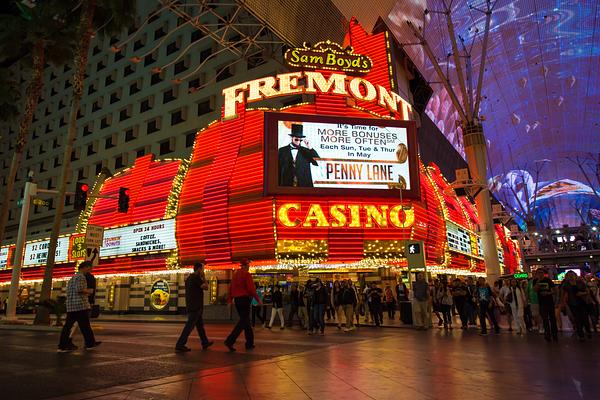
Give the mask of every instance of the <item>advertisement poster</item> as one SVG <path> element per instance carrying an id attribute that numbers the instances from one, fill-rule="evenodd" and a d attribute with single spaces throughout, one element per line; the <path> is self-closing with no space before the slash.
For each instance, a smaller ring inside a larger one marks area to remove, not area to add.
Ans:
<path id="1" fill-rule="evenodd" d="M 147 223 L 104 230 L 104 237 L 102 246 L 100 249 L 100 257 L 114 256 L 150 252 L 159 252 L 171 250 L 177 247 L 175 236 L 175 219 L 168 219 Z"/>
<path id="2" fill-rule="evenodd" d="M 283 116 L 274 114 L 271 118 L 272 122 L 267 124 L 270 157 L 269 165 L 275 164 L 276 168 L 270 167 L 266 172 L 277 175 L 269 179 L 270 184 L 278 191 L 288 193 L 316 193 L 334 190 L 355 191 L 393 191 L 397 196 L 397 190 L 401 187 L 408 197 L 418 189 L 418 170 L 416 166 L 416 153 L 410 123 L 406 121 L 396 121 L 377 119 L 355 119 L 347 118 L 292 115 Z"/>
<path id="3" fill-rule="evenodd" d="M 167 281 L 161 279 L 154 282 L 151 287 L 150 292 L 150 303 L 152 308 L 159 311 L 167 307 L 169 301 L 170 295 L 170 291 L 169 286 Z"/>
<path id="4" fill-rule="evenodd" d="M 3 269 L 7 268 L 8 264 L 8 260 L 9 246 L 5 246 L 7 247 L 0 247 L 0 269 Z"/>
<path id="5" fill-rule="evenodd" d="M 46 263 L 49 244 L 50 240 L 46 240 L 26 243 L 23 265 L 24 266 L 42 265 Z M 69 242 L 69 237 L 58 237 L 57 246 L 55 256 L 55 263 L 68 262 Z"/>

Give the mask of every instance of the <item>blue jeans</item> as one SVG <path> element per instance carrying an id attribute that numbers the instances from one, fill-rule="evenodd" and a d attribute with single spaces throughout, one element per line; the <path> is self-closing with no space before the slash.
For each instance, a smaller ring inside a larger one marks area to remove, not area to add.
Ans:
<path id="1" fill-rule="evenodd" d="M 206 334 L 204 327 L 202 315 L 204 310 L 200 309 L 195 311 L 188 312 L 188 318 L 181 334 L 176 344 L 176 347 L 182 347 L 186 345 L 189 335 L 193 331 L 194 327 L 197 329 L 202 345 L 206 345 L 209 341 Z"/>
<path id="2" fill-rule="evenodd" d="M 313 319 L 314 323 L 313 328 L 315 329 L 319 329 L 323 332 L 325 328 L 324 316 L 325 310 L 325 304 L 314 304 L 313 307 Z"/>

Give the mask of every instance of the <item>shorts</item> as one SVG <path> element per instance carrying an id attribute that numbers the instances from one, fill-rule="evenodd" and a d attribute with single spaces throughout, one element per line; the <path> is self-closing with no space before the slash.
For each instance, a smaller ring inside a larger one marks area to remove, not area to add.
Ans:
<path id="1" fill-rule="evenodd" d="M 540 316 L 539 305 L 540 304 L 530 304 L 530 310 L 533 318 L 536 318 Z"/>

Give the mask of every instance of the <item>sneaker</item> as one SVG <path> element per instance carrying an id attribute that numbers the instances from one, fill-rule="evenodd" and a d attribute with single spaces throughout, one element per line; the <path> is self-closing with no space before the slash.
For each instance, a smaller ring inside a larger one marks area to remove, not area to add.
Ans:
<path id="1" fill-rule="evenodd" d="M 175 348 L 175 352 L 190 352 L 191 350 L 192 349 L 186 346 L 178 346 L 176 347 Z"/>
<path id="2" fill-rule="evenodd" d="M 96 342 L 89 346 L 86 346 L 86 350 L 90 350 L 95 348 L 99 346 L 102 342 L 100 341 L 96 341 Z"/>
<path id="3" fill-rule="evenodd" d="M 269 325 L 265 327 L 268 329 L 270 330 L 273 328 Z"/>
<path id="4" fill-rule="evenodd" d="M 256 347 L 253 343 L 252 345 L 246 345 L 245 348 L 247 350 L 251 350 L 255 348 Z"/>
<path id="5" fill-rule="evenodd" d="M 229 342 L 225 341 L 224 344 L 228 349 L 230 352 L 234 352 L 237 350 L 232 346 L 234 345 L 227 343 Z"/>
<path id="6" fill-rule="evenodd" d="M 74 351 L 78 349 L 78 347 L 71 343 L 69 344 L 68 344 L 64 347 L 59 347 L 57 351 L 60 353 L 62 353 Z"/>
<path id="7" fill-rule="evenodd" d="M 324 331 L 320 331 L 319 334 L 320 336 L 324 336 Z"/>
<path id="8" fill-rule="evenodd" d="M 286 327 L 282 326 L 281 325 L 280 330 L 284 330 L 285 328 Z"/>
<path id="9" fill-rule="evenodd" d="M 214 342 L 212 341 L 210 341 L 204 344 L 202 344 L 202 348 L 203 350 L 207 350 L 208 348 L 214 344 Z"/>

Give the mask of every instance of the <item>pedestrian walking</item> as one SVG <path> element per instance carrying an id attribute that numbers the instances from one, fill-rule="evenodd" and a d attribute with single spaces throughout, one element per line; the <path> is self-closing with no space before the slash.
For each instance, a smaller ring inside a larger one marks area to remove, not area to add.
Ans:
<path id="1" fill-rule="evenodd" d="M 467 298 L 465 306 L 466 311 L 468 318 L 468 325 L 476 327 L 476 316 L 478 315 L 478 311 L 476 297 L 477 288 L 473 277 L 469 276 L 466 283 L 467 293 Z"/>
<path id="2" fill-rule="evenodd" d="M 587 313 L 587 303 L 586 299 L 589 295 L 585 281 L 578 278 L 576 274 L 572 271 L 568 271 L 565 276 L 563 288 L 564 292 L 563 297 L 563 306 L 568 308 L 572 315 L 577 337 L 580 341 L 584 341 L 585 339 L 584 333 L 587 334 L 588 340 L 592 338 L 588 314 Z"/>
<path id="3" fill-rule="evenodd" d="M 272 299 L 272 309 L 271 314 L 270 321 L 267 327 L 268 329 L 272 328 L 276 315 L 280 316 L 279 317 L 280 323 L 280 329 L 283 330 L 285 325 L 284 313 L 283 302 L 283 297 L 279 285 L 274 285 Z"/>
<path id="4" fill-rule="evenodd" d="M 333 284 L 333 288 L 332 288 L 330 296 L 331 297 L 330 302 L 333 306 L 335 310 L 335 320 L 337 328 L 341 330 L 341 324 L 343 309 L 341 302 L 342 286 L 341 288 L 340 282 L 336 280 Z"/>
<path id="5" fill-rule="evenodd" d="M 452 329 L 452 312 L 453 300 L 451 290 L 447 282 L 448 281 L 443 280 L 438 290 L 438 300 L 443 318 L 443 325 L 445 330 Z"/>
<path id="6" fill-rule="evenodd" d="M 66 303 L 67 315 L 66 320 L 61 332 L 58 348 L 58 352 L 65 352 L 77 350 L 77 346 L 70 342 L 70 333 L 74 323 L 78 324 L 84 339 L 86 349 L 93 349 L 102 343 L 96 340 L 90 324 L 89 312 L 91 308 L 89 301 L 89 295 L 93 292 L 88 289 L 85 274 L 91 272 L 92 267 L 92 263 L 88 261 L 84 261 L 78 266 L 78 271 L 69 281 L 67 285 L 67 298 Z"/>
<path id="7" fill-rule="evenodd" d="M 512 315 L 515 323 L 515 327 L 518 335 L 526 334 L 527 330 L 524 318 L 525 308 L 527 300 L 526 293 L 518 284 L 517 279 L 511 279 L 510 282 L 509 292 L 505 300 L 510 306 Z"/>
<path id="8" fill-rule="evenodd" d="M 299 315 L 300 299 L 299 300 L 300 293 L 298 289 L 298 285 L 295 283 L 291 285 L 290 296 L 290 312 L 288 318 L 288 326 L 291 327 L 293 326 L 293 317 L 297 317 L 299 321 L 301 326 L 303 326 L 302 317 Z"/>
<path id="9" fill-rule="evenodd" d="M 309 321 L 309 318 L 306 303 L 305 291 L 305 287 L 301 285 L 298 290 L 298 316 L 302 329 L 307 329 Z"/>
<path id="10" fill-rule="evenodd" d="M 452 281 L 452 293 L 453 301 L 458 311 L 461 322 L 461 329 L 468 329 L 468 318 L 466 306 L 467 296 L 467 291 L 466 286 L 462 280 L 457 278 Z"/>
<path id="11" fill-rule="evenodd" d="M 481 329 L 480 335 L 486 335 L 487 333 L 486 317 L 489 317 L 495 333 L 499 333 L 500 330 L 494 313 L 494 295 L 492 290 L 483 277 L 479 277 L 477 281 L 477 286 L 476 299 L 478 304 Z"/>
<path id="12" fill-rule="evenodd" d="M 513 331 L 512 325 L 513 323 L 513 312 L 509 301 L 509 297 L 512 299 L 510 280 L 506 280 L 504 281 L 500 281 L 502 285 L 497 296 L 501 310 L 505 313 L 507 317 L 508 327 L 508 331 L 511 332 Z"/>
<path id="13" fill-rule="evenodd" d="M 388 285 L 387 285 L 384 292 L 386 308 L 388 314 L 388 318 L 390 321 L 395 319 L 396 304 L 396 300 L 394 296 L 393 292 L 390 286 Z"/>
<path id="14" fill-rule="evenodd" d="M 185 294 L 186 302 L 187 320 L 175 347 L 175 352 L 188 352 L 192 350 L 186 346 L 188 338 L 195 327 L 201 342 L 202 349 L 206 350 L 214 343 L 208 339 L 206 334 L 203 321 L 204 291 L 208 289 L 208 283 L 205 276 L 203 263 L 199 262 L 194 264 L 193 272 L 187 278 L 185 282 Z"/>
<path id="15" fill-rule="evenodd" d="M 270 305 L 272 308 L 272 298 L 273 294 L 272 287 L 268 286 L 265 286 L 263 294 L 261 298 L 262 303 L 261 305 L 262 313 L 264 321 L 263 323 L 263 327 L 267 327 L 268 325 L 267 314 L 268 316 L 268 309 Z"/>
<path id="16" fill-rule="evenodd" d="M 371 309 L 371 314 L 373 319 L 373 323 L 374 323 L 376 327 L 380 327 L 383 321 L 382 320 L 383 315 L 382 306 L 382 299 L 383 291 L 377 287 L 375 283 L 371 283 L 369 294 L 369 298 L 370 300 L 369 305 Z"/>
<path id="17" fill-rule="evenodd" d="M 96 288 L 97 284 L 96 279 L 92 272 L 93 268 L 93 263 L 89 271 L 85 273 L 85 277 L 87 286 L 87 290 L 89 291 L 88 300 L 90 304 L 90 311 L 89 309 L 90 320 L 94 318 L 98 318 L 100 309 L 98 305 L 95 304 L 95 300 Z M 75 323 L 72 328 L 70 333 L 69 340 L 70 343 L 73 344 L 72 339 L 78 333 L 79 329 L 79 324 Z"/>
<path id="18" fill-rule="evenodd" d="M 240 333 L 244 331 L 246 349 L 250 350 L 254 348 L 254 335 L 252 327 L 250 323 L 250 310 L 251 298 L 255 298 L 259 304 L 262 304 L 256 292 L 254 283 L 252 277 L 249 272 L 250 261 L 244 258 L 240 263 L 241 268 L 235 271 L 233 275 L 230 287 L 229 297 L 230 301 L 233 300 L 236 310 L 239 316 L 239 320 L 229 335 L 224 342 L 225 346 L 232 352 L 237 350 L 233 347 Z"/>
<path id="19" fill-rule="evenodd" d="M 413 307 L 415 318 L 414 325 L 417 330 L 427 330 L 429 327 L 429 316 L 428 309 L 430 300 L 429 287 L 426 281 L 425 281 L 423 273 L 417 273 L 416 281 L 412 283 L 413 295 Z"/>
<path id="20" fill-rule="evenodd" d="M 324 336 L 325 325 L 324 316 L 325 312 L 325 308 L 329 300 L 329 297 L 327 289 L 321 282 L 320 278 L 316 278 L 316 281 L 314 285 L 313 300 L 313 317 L 314 319 L 313 334 L 319 333 Z"/>
<path id="21" fill-rule="evenodd" d="M 437 317 L 438 321 L 438 327 L 443 326 L 443 318 L 441 313 L 442 311 L 439 292 L 441 291 L 441 283 L 437 279 L 433 279 L 433 284 L 431 296 L 433 314 Z"/>
<path id="22" fill-rule="evenodd" d="M 352 284 L 352 282 L 349 278 L 348 281 L 344 282 L 342 286 L 341 301 L 341 305 L 345 318 L 346 325 L 344 330 L 347 332 L 355 330 L 355 325 L 354 327 L 353 320 L 356 306 L 358 301 L 356 292 Z"/>
<path id="23" fill-rule="evenodd" d="M 535 277 L 533 280 L 533 289 L 536 290 L 539 307 L 540 316 L 542 321 L 544 333 L 544 337 L 546 341 L 558 341 L 558 330 L 555 309 L 555 290 L 556 292 L 555 285 L 551 279 L 545 275 L 546 271 L 540 268 L 535 271 Z"/>
<path id="24" fill-rule="evenodd" d="M 261 305 L 258 300 L 253 297 L 251 302 L 252 308 L 252 325 L 254 328 L 256 321 L 257 317 L 260 321 L 261 325 L 266 325 L 266 305 L 265 307 L 263 297 L 264 295 L 264 288 L 259 287 L 258 283 L 255 283 L 255 287 L 258 297 L 263 303 Z"/>
<path id="25" fill-rule="evenodd" d="M 589 297 L 587 306 L 588 310 L 588 314 L 590 318 L 592 330 L 597 334 L 597 327 L 600 315 L 598 307 L 600 303 L 600 295 L 597 281 L 594 279 L 592 279 L 592 276 L 588 274 L 585 278 L 586 283 L 588 290 L 590 296 Z"/>
<path id="26" fill-rule="evenodd" d="M 305 286 L 304 297 L 307 309 L 308 319 L 307 334 L 312 335 L 315 325 L 314 314 L 314 287 L 315 285 L 311 279 L 308 279 Z"/>
<path id="27" fill-rule="evenodd" d="M 527 284 L 525 292 L 527 303 L 529 305 L 528 310 L 524 310 L 530 313 L 531 323 L 531 329 L 537 329 L 541 333 L 545 333 L 544 328 L 541 317 L 539 302 L 538 293 L 535 289 L 535 284 L 534 279 L 528 279 Z"/>

